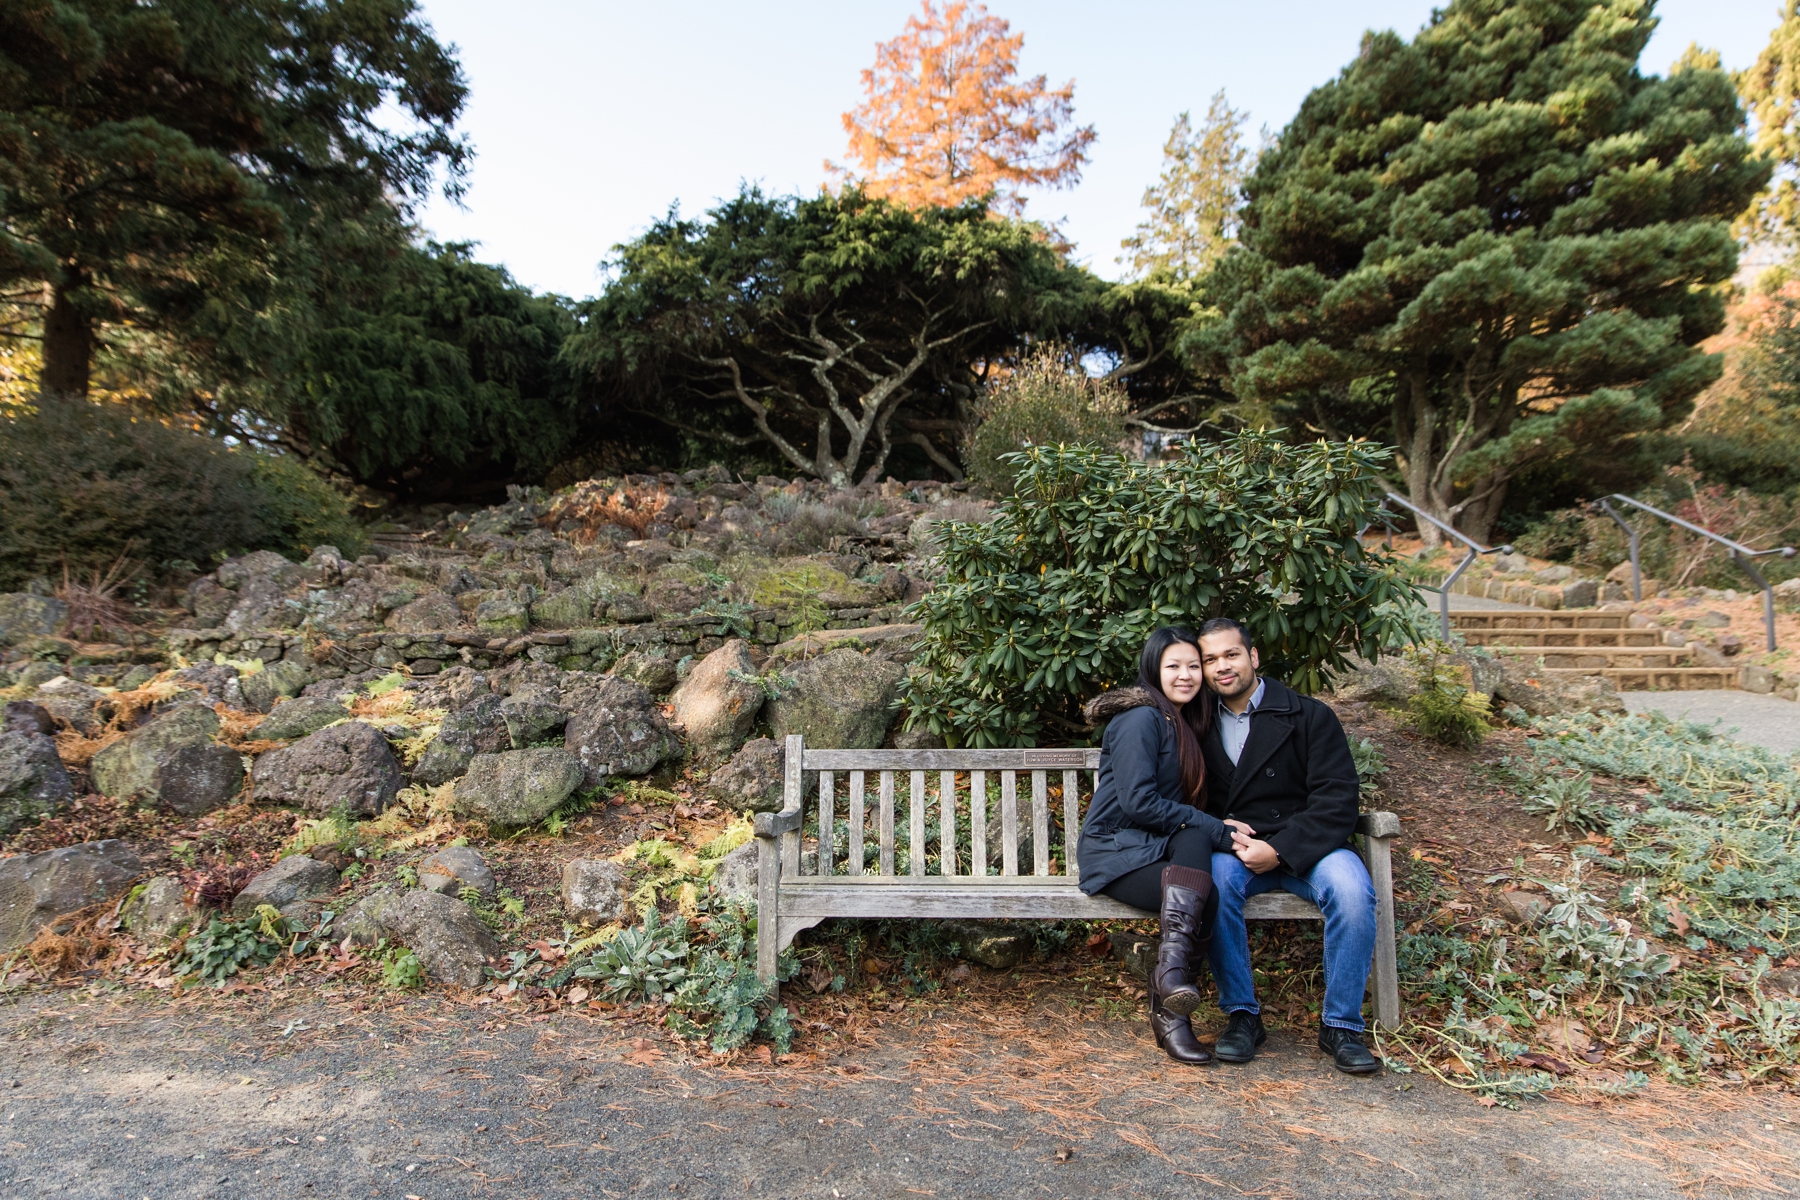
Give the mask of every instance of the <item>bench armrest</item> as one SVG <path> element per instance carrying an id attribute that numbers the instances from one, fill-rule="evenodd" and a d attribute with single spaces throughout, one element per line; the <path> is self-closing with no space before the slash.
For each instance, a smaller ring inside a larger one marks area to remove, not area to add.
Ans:
<path id="1" fill-rule="evenodd" d="M 1385 839 L 1397 836 L 1402 831 L 1398 815 L 1388 812 L 1361 813 L 1356 824 L 1356 832 L 1375 838 Z"/>
<path id="2" fill-rule="evenodd" d="M 784 833 L 796 831 L 802 826 L 802 814 L 797 800 L 792 808 L 787 808 L 775 813 L 757 813 L 754 818 L 754 835 L 759 838 L 775 838 Z"/>

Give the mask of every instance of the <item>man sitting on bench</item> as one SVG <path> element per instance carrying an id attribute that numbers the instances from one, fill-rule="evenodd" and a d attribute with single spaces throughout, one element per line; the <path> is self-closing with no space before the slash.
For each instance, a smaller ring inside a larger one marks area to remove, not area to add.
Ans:
<path id="1" fill-rule="evenodd" d="M 1214 852 L 1211 872 L 1219 900 L 1209 958 L 1228 1025 L 1213 1050 L 1222 1063 L 1249 1063 L 1266 1035 L 1255 993 L 1244 911 L 1245 898 L 1280 888 L 1318 905 L 1324 917 L 1324 996 L 1319 1045 L 1340 1070 L 1353 1074 L 1375 1073 L 1380 1065 L 1363 1043 L 1363 1001 L 1376 935 L 1374 890 L 1364 862 L 1348 845 L 1358 817 L 1359 783 L 1346 736 L 1332 709 L 1258 673 L 1260 661 L 1249 631 L 1236 621 L 1218 617 L 1203 624 L 1199 633 L 1204 679 L 1217 698 L 1216 716 L 1202 745 L 1208 782 L 1207 810 L 1233 829 L 1234 852 Z"/>

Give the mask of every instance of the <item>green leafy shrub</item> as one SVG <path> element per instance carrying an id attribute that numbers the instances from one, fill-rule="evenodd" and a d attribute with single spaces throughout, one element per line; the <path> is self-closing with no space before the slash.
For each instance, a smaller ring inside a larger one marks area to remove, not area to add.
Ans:
<path id="1" fill-rule="evenodd" d="M 122 557 L 138 561 L 151 576 L 176 568 L 205 566 L 223 555 L 267 548 L 302 557 L 315 545 L 334 539 L 347 554 L 361 547 L 362 537 L 344 498 L 296 463 L 251 452 L 136 414 L 122 405 L 55 400 L 33 409 L 0 411 L 0 590 L 14 590 L 38 575 L 59 578 L 65 563 L 74 578 L 104 573 Z"/>
<path id="2" fill-rule="evenodd" d="M 202 981 L 222 987 L 231 976 L 248 967 L 268 965 L 278 957 L 286 943 L 286 926 L 278 911 L 264 904 L 252 914 L 234 921 L 214 917 L 204 931 L 188 936 L 182 957 L 173 969 L 177 977 L 198 976 Z"/>
<path id="3" fill-rule="evenodd" d="M 757 979 L 754 958 L 754 905 L 732 898 L 715 909 L 705 924 L 707 939 L 685 980 L 673 991 L 670 1024 L 686 1036 L 707 1036 L 715 1053 L 725 1053 L 743 1046 L 756 1036 L 768 1037 L 777 1053 L 788 1053 L 795 1033 L 786 1006 L 770 1004 L 772 988 Z M 783 956 L 777 979 L 790 979 L 799 967 L 792 953 Z"/>
<path id="4" fill-rule="evenodd" d="M 977 422 L 963 454 L 970 479 L 996 497 L 1011 494 L 1020 467 L 1007 456 L 1033 445 L 1076 444 L 1113 449 L 1125 435 L 1124 415 L 1130 409 L 1122 388 L 1088 378 L 1061 348 L 1047 347 L 1030 356 L 1016 371 L 990 388 L 974 407 Z"/>
<path id="5" fill-rule="evenodd" d="M 425 974 L 422 964 L 414 952 L 403 946 L 394 946 L 386 949 L 381 960 L 381 975 L 384 986 L 397 990 L 416 990 L 424 986 Z"/>
<path id="6" fill-rule="evenodd" d="M 656 999 L 675 989 L 687 975 L 685 963 L 689 952 L 685 920 L 679 917 L 668 925 L 661 922 L 655 909 L 648 908 L 641 927 L 624 930 L 594 953 L 589 961 L 574 970 L 573 976 L 595 981 L 608 999 L 634 1001 Z"/>
<path id="7" fill-rule="evenodd" d="M 1186 449 L 1175 462 L 1145 463 L 1081 447 L 1039 446 L 1020 453 L 1016 491 L 988 524 L 945 523 L 937 533 L 945 581 L 907 611 L 926 631 L 916 673 L 902 685 L 909 728 L 928 728 L 956 746 L 1011 746 L 1092 736 L 1079 719 L 1079 704 L 1096 691 L 1132 680 L 1144 638 L 1157 626 L 1229 615 L 1245 623 L 1255 636 L 1264 669 L 1304 692 L 1320 690 L 1353 650 L 1371 661 L 1405 641 L 1417 597 L 1393 572 L 1388 556 L 1365 549 L 1356 535 L 1382 495 L 1388 451 L 1369 442 L 1286 444 L 1275 433 L 1256 432 Z"/>
<path id="8" fill-rule="evenodd" d="M 1372 802 L 1381 798 L 1383 791 L 1381 779 L 1390 769 L 1381 745 L 1366 737 L 1357 737 L 1349 742 L 1359 782 L 1359 801 L 1365 808 Z"/>
<path id="9" fill-rule="evenodd" d="M 1420 690 L 1408 700 L 1408 709 L 1412 722 L 1423 735 L 1446 745 L 1468 747 L 1479 744 L 1492 729 L 1487 719 L 1491 709 L 1491 697 L 1472 688 L 1469 667 L 1446 657 L 1449 647 L 1441 643 L 1433 643 L 1406 652 L 1420 672 Z"/>

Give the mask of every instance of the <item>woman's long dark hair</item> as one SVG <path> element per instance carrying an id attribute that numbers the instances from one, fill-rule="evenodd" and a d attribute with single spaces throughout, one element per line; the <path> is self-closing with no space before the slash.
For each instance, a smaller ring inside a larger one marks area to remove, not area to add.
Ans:
<path id="1" fill-rule="evenodd" d="M 1185 644 L 1200 652 L 1198 636 L 1186 627 L 1164 626 L 1150 634 L 1140 655 L 1137 685 L 1149 693 L 1155 704 L 1170 720 L 1174 728 L 1179 768 L 1184 796 L 1189 803 L 1197 804 L 1205 782 L 1205 765 L 1200 743 L 1210 729 L 1213 707 L 1211 693 L 1204 685 L 1192 701 L 1178 707 L 1163 692 L 1160 680 L 1160 669 L 1163 656 L 1172 645 Z"/>

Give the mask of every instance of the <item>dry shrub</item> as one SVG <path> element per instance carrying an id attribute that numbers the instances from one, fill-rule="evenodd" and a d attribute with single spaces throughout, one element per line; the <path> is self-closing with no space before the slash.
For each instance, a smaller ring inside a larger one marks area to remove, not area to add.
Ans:
<path id="1" fill-rule="evenodd" d="M 605 525 L 618 525 L 641 539 L 673 498 L 662 486 L 623 485 L 609 480 L 587 480 L 553 499 L 545 516 L 539 519 L 540 524 L 559 531 L 568 522 L 577 527 L 567 532 L 577 543 L 592 543 Z"/>
<path id="2" fill-rule="evenodd" d="M 115 942 L 102 926 L 103 918 L 110 914 L 111 906 L 102 904 L 44 926 L 24 951 L 36 972 L 47 979 L 101 965 L 114 956 L 117 949 Z"/>
<path id="3" fill-rule="evenodd" d="M 184 889 L 193 896 L 197 907 L 229 911 L 232 902 L 258 871 L 252 864 L 241 863 L 221 863 L 188 872 L 182 879 Z"/>
<path id="4" fill-rule="evenodd" d="M 85 584 L 72 579 L 67 562 L 63 564 L 63 580 L 55 595 L 67 605 L 66 626 L 70 634 L 79 636 L 81 641 L 94 641 L 96 631 L 109 635 L 130 631 L 129 609 L 117 596 L 118 589 L 139 570 L 140 565 L 121 554 L 105 572 L 91 571 Z"/>
<path id="5" fill-rule="evenodd" d="M 89 735 L 67 726 L 59 730 L 54 737 L 59 756 L 66 765 L 85 768 L 99 751 L 119 740 L 136 727 L 141 714 L 188 689 L 174 682 L 169 672 L 165 672 L 137 689 L 112 693 L 103 702 L 108 715 L 106 722 L 96 733 Z"/>

